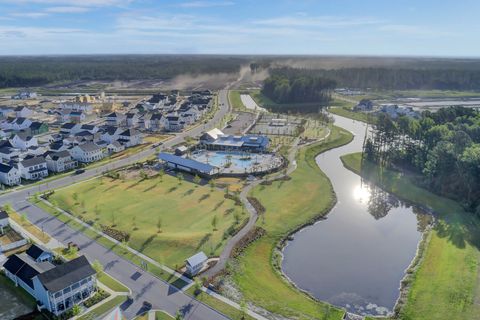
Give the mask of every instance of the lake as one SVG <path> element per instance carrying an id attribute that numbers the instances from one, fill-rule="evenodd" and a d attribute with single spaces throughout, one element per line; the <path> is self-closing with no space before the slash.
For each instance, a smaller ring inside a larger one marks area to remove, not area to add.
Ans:
<path id="1" fill-rule="evenodd" d="M 303 229 L 294 235 L 294 241 L 289 241 L 284 250 L 284 258 L 282 264 L 283 271 L 298 287 L 308 292 L 316 298 L 346 309 L 350 312 L 361 315 L 386 315 L 391 313 L 398 297 L 400 282 L 415 255 L 428 216 L 398 200 L 393 196 L 365 182 L 357 175 L 345 168 L 339 158 L 341 155 L 361 151 L 365 132 L 365 124 L 341 117 L 335 116 L 335 124 L 352 132 L 355 136 L 354 140 L 348 145 L 325 152 L 316 158 L 317 163 L 330 179 L 337 196 L 337 203 L 324 220 Z"/>

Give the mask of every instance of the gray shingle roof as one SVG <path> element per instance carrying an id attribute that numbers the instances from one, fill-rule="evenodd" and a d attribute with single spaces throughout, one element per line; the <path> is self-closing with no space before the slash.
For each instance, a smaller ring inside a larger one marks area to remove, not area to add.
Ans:
<path id="1" fill-rule="evenodd" d="M 40 157 L 34 157 L 21 161 L 22 166 L 24 167 L 28 167 L 40 164 L 45 163 L 45 158 L 42 156 L 38 156 Z"/>
<path id="2" fill-rule="evenodd" d="M 37 277 L 46 289 L 52 292 L 56 292 L 65 288 L 71 285 L 88 277 L 96 274 L 95 270 L 92 267 L 84 255 L 77 258 L 67 262 L 43 273 Z"/>

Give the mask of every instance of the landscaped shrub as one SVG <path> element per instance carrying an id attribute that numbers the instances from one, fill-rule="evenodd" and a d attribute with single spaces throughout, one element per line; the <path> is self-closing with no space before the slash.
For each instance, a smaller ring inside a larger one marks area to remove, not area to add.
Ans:
<path id="1" fill-rule="evenodd" d="M 110 226 L 105 225 L 101 225 L 102 232 L 113 238 L 118 241 L 122 242 L 123 241 L 127 241 L 128 243 L 130 236 L 130 234 L 124 231 L 116 229 Z"/>
<path id="2" fill-rule="evenodd" d="M 111 295 L 100 288 L 92 297 L 88 299 L 84 302 L 84 306 L 87 308 L 89 308 L 94 305 L 107 298 Z"/>
<path id="3" fill-rule="evenodd" d="M 257 198 L 253 197 L 247 197 L 248 200 L 255 209 L 256 210 L 258 214 L 262 214 L 266 212 L 266 210 L 265 208 L 260 202 Z"/>

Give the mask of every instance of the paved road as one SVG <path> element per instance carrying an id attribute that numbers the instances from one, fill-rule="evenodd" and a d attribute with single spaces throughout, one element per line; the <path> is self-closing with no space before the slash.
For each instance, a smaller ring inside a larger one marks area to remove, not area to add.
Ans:
<path id="1" fill-rule="evenodd" d="M 200 320 L 223 320 L 228 318 L 207 306 L 197 301 L 165 282 L 145 272 L 86 236 L 82 232 L 74 230 L 41 209 L 27 202 L 26 198 L 35 192 L 58 188 L 93 177 L 101 172 L 123 166 L 137 161 L 153 154 L 155 150 L 149 149 L 111 164 L 107 164 L 97 168 L 89 169 L 83 174 L 63 178 L 49 182 L 45 184 L 11 192 L 0 196 L 0 205 L 11 203 L 14 209 L 27 215 L 29 220 L 59 241 L 64 244 L 72 241 L 80 246 L 80 254 L 85 254 L 91 261 L 98 260 L 104 265 L 107 273 L 120 280 L 132 290 L 133 303 L 121 305 L 125 315 L 129 320 L 144 311 L 142 307 L 143 301 L 149 301 L 155 309 L 162 309 L 173 315 L 180 309 L 185 315 L 185 319 Z M 212 128 L 228 111 L 228 91 L 222 89 L 219 93 L 219 102 L 220 108 L 216 115 L 207 124 L 196 127 L 186 132 L 177 134 L 177 136 L 165 143 L 161 148 L 168 148 L 183 141 L 186 136 L 198 136 L 202 131 Z"/>

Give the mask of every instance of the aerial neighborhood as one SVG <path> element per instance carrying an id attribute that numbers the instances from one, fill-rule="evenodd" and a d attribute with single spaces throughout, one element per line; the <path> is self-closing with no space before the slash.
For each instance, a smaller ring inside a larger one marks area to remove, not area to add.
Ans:
<path id="1" fill-rule="evenodd" d="M 85 94 L 66 99 L 54 100 L 39 100 L 40 96 L 27 90 L 22 90 L 12 97 L 13 104 L 0 107 L 0 184 L 9 187 L 18 185 L 25 181 L 39 180 L 53 174 L 65 172 L 98 161 L 129 148 L 142 145 L 144 137 L 151 134 L 165 134 L 179 132 L 201 120 L 212 105 L 212 94 L 209 90 L 193 91 L 188 96 L 180 95 L 178 91 L 173 91 L 169 94 L 160 93 L 134 101 L 125 101 L 121 104 L 112 102 L 102 93 L 97 96 Z M 29 104 L 22 101 L 35 102 Z M 21 104 L 16 100 L 22 100 Z"/>

